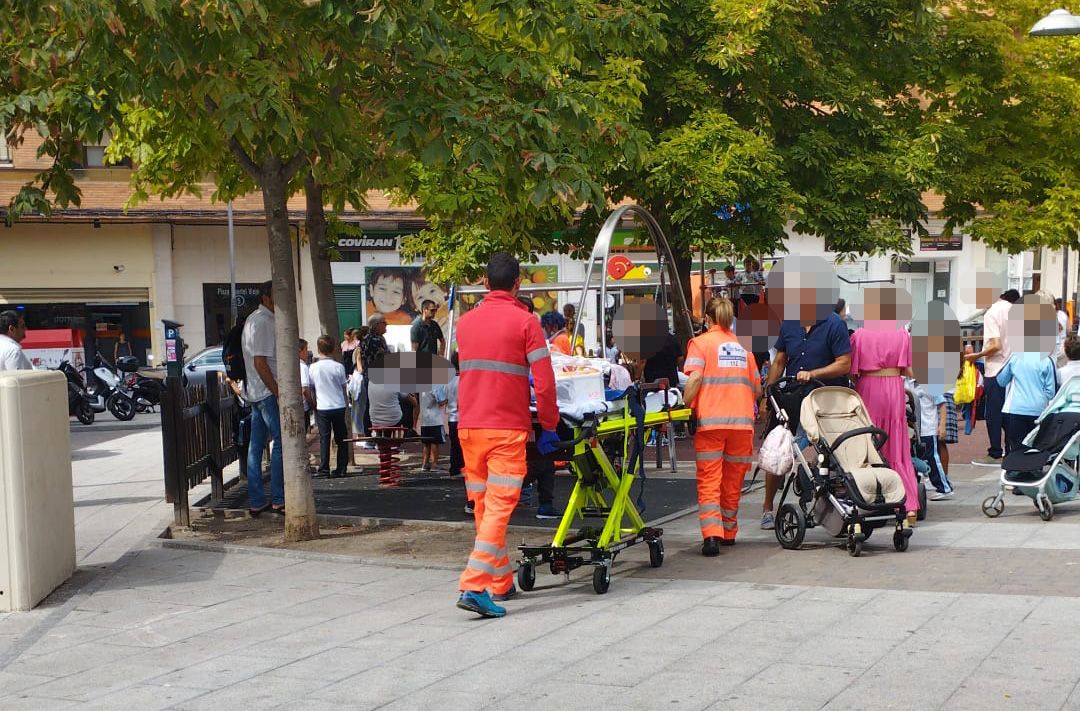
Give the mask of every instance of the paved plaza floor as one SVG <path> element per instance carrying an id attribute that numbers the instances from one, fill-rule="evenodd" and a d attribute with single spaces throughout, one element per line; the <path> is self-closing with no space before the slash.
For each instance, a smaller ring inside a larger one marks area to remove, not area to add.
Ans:
<path id="1" fill-rule="evenodd" d="M 73 434 L 79 573 L 34 612 L 0 614 L 0 709 L 126 708 L 131 709 L 565 709 L 1080 709 L 1080 506 L 1061 505 L 1053 521 L 1043 523 L 1028 500 L 1009 496 L 1003 517 L 990 521 L 979 512 L 978 503 L 996 488 L 996 471 L 953 462 L 958 497 L 931 506 L 929 519 L 917 528 L 908 553 L 893 552 L 889 537 L 871 538 L 862 558 L 852 559 L 822 532 L 811 531 L 804 551 L 782 551 L 770 533 L 759 530 L 760 491 L 743 499 L 739 544 L 714 559 L 701 558 L 694 515 L 665 523 L 666 563 L 652 570 L 644 546 L 620 555 L 609 594 L 595 595 L 585 569 L 566 579 L 539 572 L 536 590 L 508 603 L 504 620 L 479 620 L 455 608 L 457 566 L 398 567 L 288 551 L 241 553 L 164 547 L 156 537 L 172 513 L 161 501 L 160 438 L 154 431 L 98 433 Z"/>

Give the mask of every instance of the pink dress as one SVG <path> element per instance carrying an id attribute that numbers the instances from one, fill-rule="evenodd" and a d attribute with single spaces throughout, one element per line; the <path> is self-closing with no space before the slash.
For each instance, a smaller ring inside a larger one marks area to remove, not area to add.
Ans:
<path id="1" fill-rule="evenodd" d="M 889 434 L 882 453 L 890 468 L 899 473 L 903 481 L 906 495 L 906 510 L 910 513 L 918 510 L 917 480 L 911 458 L 906 417 L 906 397 L 902 375 L 881 377 L 858 377 L 856 387 L 875 426 Z M 912 345 L 910 336 L 898 322 L 868 322 L 865 327 L 857 330 L 851 337 L 852 351 L 851 375 L 855 376 L 863 373 L 892 368 L 910 368 L 912 361 Z"/>

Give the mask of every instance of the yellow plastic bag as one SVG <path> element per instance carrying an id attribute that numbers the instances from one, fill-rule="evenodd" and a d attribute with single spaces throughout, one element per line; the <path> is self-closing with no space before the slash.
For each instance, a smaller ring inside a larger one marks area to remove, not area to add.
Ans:
<path id="1" fill-rule="evenodd" d="M 954 396 L 954 400 L 955 404 L 960 405 L 973 402 L 975 398 L 977 379 L 976 367 L 972 363 L 964 361 L 960 376 L 956 381 Z"/>

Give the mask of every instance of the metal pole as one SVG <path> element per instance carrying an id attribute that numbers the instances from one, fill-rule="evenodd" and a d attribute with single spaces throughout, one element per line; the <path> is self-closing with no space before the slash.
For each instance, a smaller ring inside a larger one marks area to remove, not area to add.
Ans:
<path id="1" fill-rule="evenodd" d="M 235 242 L 233 216 L 233 205 L 231 200 L 227 204 L 228 239 L 229 251 L 230 294 L 230 310 L 231 320 L 230 327 L 234 326 L 238 319 L 238 310 L 236 294 L 235 261 Z"/>

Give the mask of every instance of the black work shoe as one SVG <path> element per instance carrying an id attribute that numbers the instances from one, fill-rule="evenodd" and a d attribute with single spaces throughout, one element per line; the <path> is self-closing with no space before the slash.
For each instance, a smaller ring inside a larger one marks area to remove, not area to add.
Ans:
<path id="1" fill-rule="evenodd" d="M 719 555 L 719 551 L 720 539 L 716 537 L 708 537 L 704 539 L 702 547 L 702 555 L 708 557 L 713 557 Z"/>
<path id="2" fill-rule="evenodd" d="M 722 546 L 734 546 L 736 542 L 735 539 L 731 539 L 721 538 L 718 543 Z"/>

